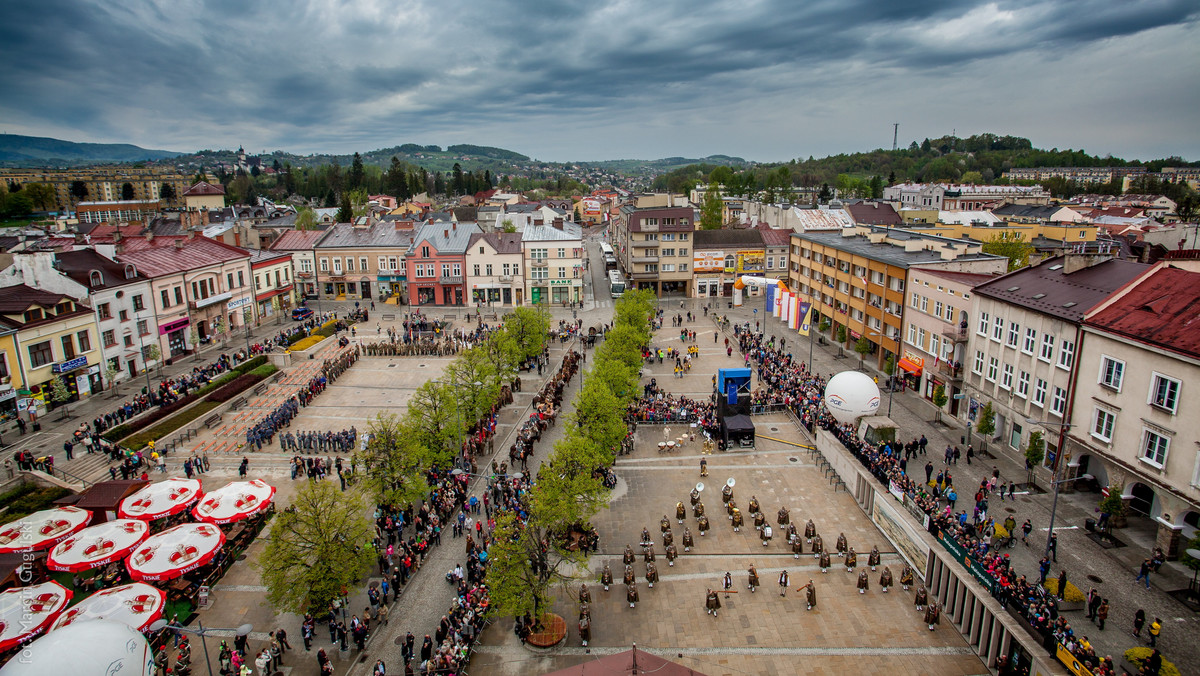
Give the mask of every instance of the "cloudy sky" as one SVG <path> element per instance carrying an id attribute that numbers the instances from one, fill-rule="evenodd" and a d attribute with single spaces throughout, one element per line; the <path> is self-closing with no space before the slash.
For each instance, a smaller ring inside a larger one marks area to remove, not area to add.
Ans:
<path id="1" fill-rule="evenodd" d="M 122 142 L 181 151 L 244 146 L 250 151 L 349 152 L 406 143 L 495 145 L 554 161 L 727 154 L 768 162 L 889 146 L 896 121 L 902 143 L 956 132 L 961 136 L 986 131 L 1030 137 L 1036 145 L 1147 159 L 1175 155 L 1200 160 L 1200 4 L 1192 0 L 735 0 L 120 0 L 36 0 L 4 3 L 0 31 L 5 57 L 0 73 L 0 131 L 81 141 Z"/>

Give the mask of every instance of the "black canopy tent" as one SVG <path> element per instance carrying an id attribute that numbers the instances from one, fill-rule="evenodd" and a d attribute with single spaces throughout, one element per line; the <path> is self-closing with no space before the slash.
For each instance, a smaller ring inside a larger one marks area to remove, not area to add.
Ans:
<path id="1" fill-rule="evenodd" d="M 722 438 L 727 449 L 735 445 L 753 448 L 755 443 L 755 428 L 750 416 L 742 414 L 722 416 L 720 423 Z"/>

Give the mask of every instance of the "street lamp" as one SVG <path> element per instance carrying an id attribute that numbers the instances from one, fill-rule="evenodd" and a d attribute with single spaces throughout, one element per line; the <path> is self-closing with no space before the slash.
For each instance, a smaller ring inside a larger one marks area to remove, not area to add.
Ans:
<path id="1" fill-rule="evenodd" d="M 1042 421 L 1026 416 L 1026 422 L 1031 425 L 1050 426 L 1057 426 L 1059 430 L 1057 453 L 1053 465 L 1051 483 L 1054 493 L 1046 543 L 1042 558 L 1048 557 L 1053 536 L 1057 505 L 1061 484 L 1076 480 L 1080 477 L 1074 477 L 1066 479 L 1058 479 L 1059 456 L 1064 452 L 1066 430 L 1074 425 L 1051 421 Z"/>
<path id="2" fill-rule="evenodd" d="M 253 626 L 249 624 L 243 624 L 234 629 L 205 628 L 200 620 L 197 620 L 199 629 L 193 629 L 178 625 L 172 626 L 172 630 L 179 631 L 200 636 L 202 641 L 202 648 L 204 652 L 209 676 L 213 676 L 209 654 L 207 648 L 206 637 L 215 632 L 233 632 L 240 637 L 245 637 L 253 631 Z M 168 626 L 167 620 L 161 618 L 150 625 L 149 630 L 156 632 Z"/>

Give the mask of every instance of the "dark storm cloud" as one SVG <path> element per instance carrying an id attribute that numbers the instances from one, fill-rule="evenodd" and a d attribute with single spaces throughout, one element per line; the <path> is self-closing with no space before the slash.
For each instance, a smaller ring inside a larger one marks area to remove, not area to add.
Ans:
<path id="1" fill-rule="evenodd" d="M 648 129 L 686 117 L 711 133 L 710 121 L 724 120 L 726 138 L 743 140 L 748 149 L 725 147 L 721 151 L 752 156 L 762 137 L 787 135 L 792 143 L 806 142 L 800 131 L 738 126 L 746 106 L 760 127 L 783 123 L 760 110 L 762 101 L 818 116 L 879 104 L 881 94 L 896 95 L 931 80 L 948 95 L 975 85 L 972 69 L 1015 60 L 1051 65 L 1084 51 L 1163 28 L 1195 28 L 1197 3 L 1176 0 L 955 2 L 874 0 L 746 0 L 741 2 L 514 0 L 421 0 L 398 3 L 376 0 L 245 3 L 239 0 L 167 0 L 113 3 L 43 0 L 6 4 L 0 31 L 8 62 L 0 72 L 0 117 L 21 131 L 85 140 L 133 141 L 147 146 L 186 149 L 237 145 L 298 151 L 367 149 L 406 141 L 491 143 L 494 136 L 522 151 L 556 159 L 578 156 L 589 144 L 555 144 L 555 138 L 579 138 L 602 132 L 630 143 L 601 145 L 591 157 L 640 155 L 636 143 Z M 993 88 L 1021 87 L 1029 78 L 996 65 Z M 1174 47 L 1173 63 L 1197 66 L 1195 42 Z M 849 140 L 854 130 L 833 125 L 819 136 Z M 696 143 L 668 154 L 698 153 L 708 146 Z M 1104 50 L 1098 50 L 1097 72 L 1104 72 Z M 1195 67 L 1179 74 L 1195 83 Z M 1033 136 L 1038 130 L 1006 130 Z"/>

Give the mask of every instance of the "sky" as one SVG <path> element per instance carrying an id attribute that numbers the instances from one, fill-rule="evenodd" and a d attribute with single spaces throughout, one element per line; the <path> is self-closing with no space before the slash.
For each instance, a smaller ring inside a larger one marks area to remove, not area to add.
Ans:
<path id="1" fill-rule="evenodd" d="M 408 143 L 492 145 L 551 162 L 723 154 L 767 162 L 891 147 L 893 123 L 899 123 L 900 145 L 948 134 L 998 133 L 1029 137 L 1037 147 L 1082 148 L 1095 154 L 1144 159 L 1174 156 L 1200 160 L 1200 4 L 1193 0 L 735 0 L 120 0 L 41 0 L 1 4 L 0 132 L 185 151 L 243 146 L 250 152 L 351 153 Z"/>

